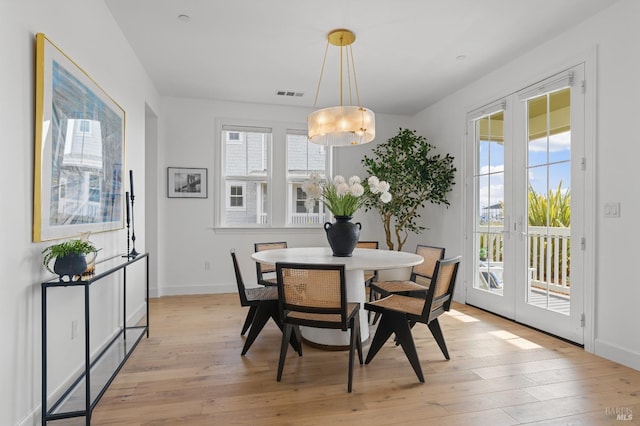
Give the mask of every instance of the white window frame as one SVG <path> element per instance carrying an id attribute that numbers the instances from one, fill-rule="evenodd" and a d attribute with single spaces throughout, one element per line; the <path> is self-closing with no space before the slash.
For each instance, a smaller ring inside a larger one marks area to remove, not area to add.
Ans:
<path id="1" fill-rule="evenodd" d="M 247 195 L 246 188 L 246 182 L 242 181 L 236 181 L 228 180 L 225 182 L 226 186 L 226 194 L 225 198 L 226 202 L 226 209 L 233 211 L 246 211 L 247 205 L 246 199 Z M 232 188 L 233 187 L 242 187 L 242 197 L 241 195 L 242 202 L 242 206 L 232 206 L 231 201 L 232 197 L 238 197 L 230 193 Z"/>

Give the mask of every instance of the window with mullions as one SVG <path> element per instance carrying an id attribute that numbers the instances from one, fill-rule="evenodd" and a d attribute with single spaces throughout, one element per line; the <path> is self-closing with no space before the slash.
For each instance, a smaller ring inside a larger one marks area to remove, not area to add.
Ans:
<path id="1" fill-rule="evenodd" d="M 306 195 L 302 189 L 302 184 L 314 173 L 320 174 L 325 179 L 329 173 L 329 157 L 328 152 L 329 148 L 309 142 L 306 131 L 288 129 L 286 135 L 287 157 L 287 194 L 288 204 L 287 225 L 293 225 L 320 224 L 324 222 L 325 216 L 324 205 L 316 200 L 312 209 L 308 210 L 305 205 Z"/>
<path id="2" fill-rule="evenodd" d="M 225 190 L 223 194 L 224 200 L 220 200 L 220 205 L 225 207 L 221 214 L 220 225 L 229 227 L 256 226 L 268 225 L 270 221 L 268 214 L 268 193 L 270 186 L 270 174 L 268 168 L 268 157 L 270 152 L 272 135 L 270 128 L 265 128 L 223 125 L 221 139 L 223 147 L 223 153 L 222 178 Z"/>

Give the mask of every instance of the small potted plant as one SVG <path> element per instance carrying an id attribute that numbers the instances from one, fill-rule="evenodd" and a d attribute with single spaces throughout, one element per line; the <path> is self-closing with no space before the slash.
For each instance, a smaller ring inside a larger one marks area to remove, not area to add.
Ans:
<path id="1" fill-rule="evenodd" d="M 58 275 L 62 279 L 66 275 L 71 281 L 74 276 L 81 276 L 87 269 L 87 255 L 92 255 L 88 262 L 92 263 L 95 258 L 98 250 L 90 241 L 75 239 L 49 246 L 42 251 L 44 255 L 43 260 L 43 264 L 49 271 Z M 49 265 L 54 258 L 55 260 L 52 271 Z"/>
<path id="2" fill-rule="evenodd" d="M 487 251 L 485 247 L 481 247 L 479 250 L 479 257 L 480 261 L 484 261 L 483 262 L 487 260 Z"/>

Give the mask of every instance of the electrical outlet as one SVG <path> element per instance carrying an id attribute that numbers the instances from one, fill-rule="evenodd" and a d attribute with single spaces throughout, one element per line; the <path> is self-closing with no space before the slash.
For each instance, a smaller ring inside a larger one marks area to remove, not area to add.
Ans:
<path id="1" fill-rule="evenodd" d="M 204 264 L 204 270 L 206 271 L 210 270 L 211 265 L 209 261 L 205 261 Z"/>
<path id="2" fill-rule="evenodd" d="M 616 218 L 620 217 L 620 203 L 618 202 L 611 202 L 609 203 L 605 203 L 604 206 L 604 217 L 612 218 Z"/>
<path id="3" fill-rule="evenodd" d="M 71 325 L 71 340 L 73 340 L 77 338 L 78 332 L 78 321 L 76 320 L 72 320 Z"/>

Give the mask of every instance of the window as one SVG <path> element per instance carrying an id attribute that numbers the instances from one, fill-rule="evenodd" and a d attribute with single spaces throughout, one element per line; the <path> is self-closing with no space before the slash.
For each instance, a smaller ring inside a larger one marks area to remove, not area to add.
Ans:
<path id="1" fill-rule="evenodd" d="M 312 173 L 318 173 L 325 179 L 328 174 L 328 163 L 327 147 L 309 142 L 306 131 L 288 129 L 286 136 L 287 158 L 287 172 L 288 200 L 287 225 L 319 224 L 324 221 L 325 212 L 323 203 L 316 202 L 313 209 L 308 212 L 305 206 L 306 195 L 302 189 L 302 185 Z"/>
<path id="2" fill-rule="evenodd" d="M 235 183 L 229 182 L 228 188 L 227 205 L 228 209 L 239 210 L 244 210 L 245 206 L 245 202 L 244 198 L 245 194 L 245 186 L 243 182 Z"/>
<path id="3" fill-rule="evenodd" d="M 270 174 L 268 167 L 272 136 L 270 128 L 222 125 L 222 157 L 223 161 L 222 170 L 222 180 L 224 184 L 224 203 L 219 204 L 225 208 L 221 211 L 220 225 L 229 227 L 258 226 L 264 226 L 270 223 L 268 214 L 270 179 Z"/>
<path id="4" fill-rule="evenodd" d="M 322 202 L 316 202 L 308 212 L 305 204 L 307 197 L 301 187 L 313 172 L 325 178 L 331 175 L 331 148 L 310 143 L 303 125 L 265 122 L 258 122 L 254 125 L 242 125 L 230 123 L 218 122 L 219 140 L 217 154 L 221 164 L 218 170 L 215 226 L 222 228 L 252 228 L 313 227 L 317 229 L 325 222 L 327 212 Z"/>
<path id="5" fill-rule="evenodd" d="M 242 136 L 244 135 L 242 133 L 235 131 L 227 131 L 226 134 L 227 139 L 227 143 L 231 143 L 240 144 L 243 142 Z"/>
<path id="6" fill-rule="evenodd" d="M 80 120 L 80 132 L 86 133 L 90 131 L 90 121 L 88 120 Z"/>

